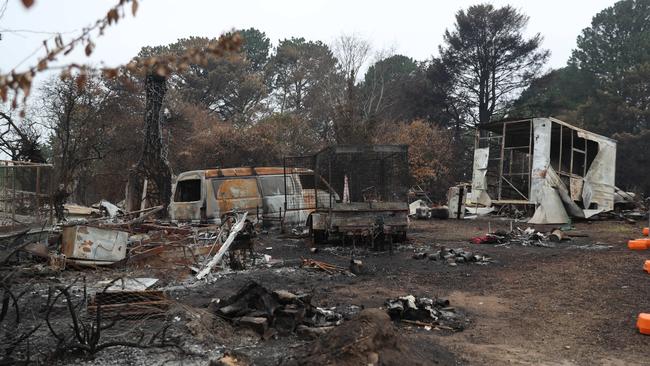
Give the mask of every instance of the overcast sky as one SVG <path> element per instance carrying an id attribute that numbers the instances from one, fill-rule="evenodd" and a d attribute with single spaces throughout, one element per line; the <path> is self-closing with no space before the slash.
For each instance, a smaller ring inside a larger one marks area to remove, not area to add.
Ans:
<path id="1" fill-rule="evenodd" d="M 279 39 L 295 36 L 329 43 L 340 33 L 355 33 L 370 40 L 375 49 L 390 49 L 418 60 L 424 60 L 436 54 L 445 29 L 453 26 L 455 12 L 480 1 L 460 0 L 450 1 L 376 0 L 267 0 L 202 1 L 196 0 L 141 0 L 137 17 L 129 15 L 116 26 L 107 28 L 105 36 L 96 40 L 96 50 L 90 58 L 83 56 L 81 51 L 70 54 L 66 62 L 104 63 L 108 66 L 124 64 L 144 46 L 166 44 L 190 35 L 215 37 L 230 29 L 254 27 L 264 31 L 275 45 Z M 103 15 L 118 0 L 36 0 L 34 6 L 26 11 L 19 0 L 8 0 L 6 11 L 0 20 L 0 72 L 5 73 L 16 67 L 19 72 L 34 64 L 35 55 L 29 56 L 51 35 L 37 32 L 64 32 L 64 39 L 71 37 Z M 498 1 L 489 1 L 497 6 L 511 4 L 530 16 L 527 34 L 541 33 L 544 37 L 543 47 L 552 51 L 548 67 L 561 67 L 565 64 L 581 30 L 590 25 L 591 18 L 599 11 L 613 4 L 615 0 L 522 0 Z M 30 32 L 15 32 L 23 29 Z M 37 54 L 44 54 L 42 48 Z"/>

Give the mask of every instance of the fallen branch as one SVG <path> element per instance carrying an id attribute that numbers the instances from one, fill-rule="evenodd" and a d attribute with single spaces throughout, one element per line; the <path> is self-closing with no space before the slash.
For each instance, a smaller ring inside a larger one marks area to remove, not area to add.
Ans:
<path id="1" fill-rule="evenodd" d="M 302 262 L 301 266 L 304 268 L 310 268 L 319 269 L 329 274 L 333 274 L 336 272 L 344 273 L 345 274 L 351 273 L 345 268 L 338 266 L 325 262 L 315 260 L 306 258 L 301 258 Z"/>
<path id="2" fill-rule="evenodd" d="M 208 263 L 197 275 L 196 278 L 199 280 L 203 279 L 212 269 L 215 266 L 221 261 L 226 252 L 227 252 L 238 233 L 244 228 L 247 212 L 244 212 L 242 216 L 238 218 L 238 220 L 231 228 L 228 237 L 217 253 Z"/>

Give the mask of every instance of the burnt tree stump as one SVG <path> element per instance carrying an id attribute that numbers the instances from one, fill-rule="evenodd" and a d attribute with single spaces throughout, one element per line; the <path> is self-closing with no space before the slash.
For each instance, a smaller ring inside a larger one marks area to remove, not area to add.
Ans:
<path id="1" fill-rule="evenodd" d="M 147 188 L 146 194 L 150 204 L 161 204 L 167 208 L 171 198 L 171 182 L 172 172 L 165 152 L 165 148 L 162 137 L 161 121 L 163 100 L 167 90 L 166 78 L 155 73 L 149 73 L 145 80 L 145 94 L 146 98 L 145 113 L 145 125 L 144 138 L 141 157 L 137 164 L 129 171 L 129 180 L 127 188 L 127 209 L 131 211 L 138 210 L 142 202 L 144 183 L 146 178 L 149 185 L 154 185 Z"/>

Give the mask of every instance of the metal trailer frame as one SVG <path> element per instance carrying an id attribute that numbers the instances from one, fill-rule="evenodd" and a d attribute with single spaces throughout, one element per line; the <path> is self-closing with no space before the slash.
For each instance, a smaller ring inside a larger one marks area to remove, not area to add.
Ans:
<path id="1" fill-rule="evenodd" d="M 350 240 L 354 246 L 358 242 L 368 242 L 375 247 L 377 243 L 383 246 L 387 239 L 392 250 L 392 241 L 394 236 L 401 240 L 405 238 L 408 221 L 408 145 L 335 145 L 323 149 L 312 156 L 290 157 L 284 160 L 285 167 L 289 167 L 286 160 L 299 159 L 307 159 L 312 166 L 315 191 L 321 184 L 328 194 L 325 198 L 315 194 L 315 211 L 308 220 L 311 235 L 316 243 L 323 241 L 334 236 L 345 241 Z M 350 203 L 339 202 L 343 196 L 344 176 L 348 176 L 351 182 L 349 187 Z M 362 189 L 363 183 L 372 185 Z M 378 171 L 374 171 L 372 167 L 378 167 Z M 367 198 L 375 194 L 374 199 Z M 339 161 L 336 157 L 344 157 Z M 287 210 L 292 208 L 286 205 Z M 322 179 L 327 175 L 327 180 Z"/>
<path id="2" fill-rule="evenodd" d="M 616 141 L 569 124 L 563 121 L 550 117 L 500 121 L 479 125 L 476 131 L 471 203 L 489 206 L 493 204 L 504 206 L 509 205 L 539 206 L 543 201 L 545 184 L 565 190 L 569 199 L 563 198 L 567 205 L 575 205 L 573 211 L 597 210 L 608 211 L 613 209 L 616 148 Z"/>

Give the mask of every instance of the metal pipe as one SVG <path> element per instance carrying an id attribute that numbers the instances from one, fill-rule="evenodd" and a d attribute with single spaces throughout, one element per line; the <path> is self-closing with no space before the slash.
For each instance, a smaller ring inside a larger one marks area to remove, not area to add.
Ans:
<path id="1" fill-rule="evenodd" d="M 531 197 L 532 183 L 532 163 L 534 150 L 532 149 L 533 141 L 533 136 L 534 132 L 533 127 L 533 120 L 530 120 L 529 125 L 529 132 L 528 155 L 528 165 L 526 171 L 528 178 L 528 196 Z M 551 137 L 552 135 L 552 124 L 551 126 Z"/>
<path id="2" fill-rule="evenodd" d="M 571 153 L 570 166 L 569 173 L 572 178 L 573 176 L 573 159 L 574 153 L 573 155 L 574 144 L 574 140 L 573 142 L 574 135 L 572 130 L 570 130 L 571 132 Z M 570 190 L 570 187 L 569 188 Z"/>
<path id="3" fill-rule="evenodd" d="M 283 171 L 284 191 L 284 205 L 285 211 L 287 208 L 287 186 L 286 167 L 286 158 L 283 157 Z"/>
<path id="4" fill-rule="evenodd" d="M 498 187 L 498 199 L 501 200 L 502 196 L 502 184 L 503 170 L 504 150 L 506 138 L 506 124 L 508 123 L 504 123 L 502 127 L 502 134 L 500 150 L 499 176 Z"/>
<path id="5" fill-rule="evenodd" d="M 320 181 L 318 172 L 317 171 L 316 159 L 316 155 L 314 155 L 310 157 L 313 174 L 312 174 L 314 182 L 314 187 L 315 205 L 314 209 L 318 210 L 318 192 L 317 185 Z"/>
<path id="6" fill-rule="evenodd" d="M 36 215 L 40 222 L 40 167 L 36 167 L 36 182 L 35 186 L 36 194 Z"/>
<path id="7" fill-rule="evenodd" d="M 330 186 L 329 203 L 329 212 L 331 216 L 332 204 L 332 196 L 331 183 L 332 179 L 331 160 L 331 156 L 328 156 L 328 175 L 329 177 L 328 182 L 330 182 Z"/>
<path id="8" fill-rule="evenodd" d="M 15 167 L 12 167 L 12 194 L 12 219 L 15 224 L 15 214 L 16 196 L 16 189 L 15 184 L 16 180 Z"/>

